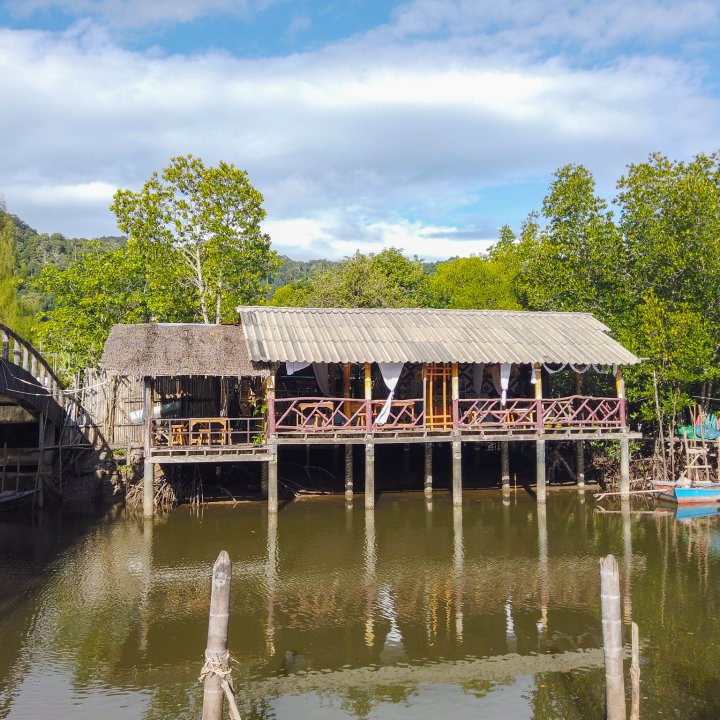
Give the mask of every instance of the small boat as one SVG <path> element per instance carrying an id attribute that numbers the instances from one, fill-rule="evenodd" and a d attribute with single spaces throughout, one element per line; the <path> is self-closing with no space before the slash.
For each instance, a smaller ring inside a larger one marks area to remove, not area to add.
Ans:
<path id="1" fill-rule="evenodd" d="M 655 488 L 661 492 L 658 498 L 682 505 L 693 504 L 707 504 L 720 501 L 720 484 L 715 483 L 695 486 L 677 485 L 667 488 Z"/>
<path id="2" fill-rule="evenodd" d="M 705 517 L 717 517 L 720 512 L 720 507 L 717 502 L 712 504 L 705 504 L 679 505 L 675 511 L 675 519 L 678 521 L 685 521 Z"/>
<path id="3" fill-rule="evenodd" d="M 0 492 L 0 511 L 11 510 L 23 505 L 29 504 L 32 500 L 37 491 L 34 489 L 31 490 L 19 491 L 6 491 Z"/>

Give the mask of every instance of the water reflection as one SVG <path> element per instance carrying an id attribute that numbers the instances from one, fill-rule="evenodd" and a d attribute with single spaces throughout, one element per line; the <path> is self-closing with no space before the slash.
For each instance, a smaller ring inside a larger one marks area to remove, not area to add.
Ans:
<path id="1" fill-rule="evenodd" d="M 22 528 L 24 533 L 0 532 L 0 572 L 6 577 L 34 577 L 36 585 L 13 598 L 0 586 L 0 714 L 9 718 L 52 717 L 187 718 L 199 716 L 200 685 L 196 682 L 206 638 L 210 566 L 223 546 L 233 558 L 233 591 L 230 645 L 238 664 L 234 674 L 245 719 L 393 716 L 403 712 L 422 718 L 450 711 L 455 716 L 601 720 L 602 679 L 600 645 L 598 557 L 613 551 L 621 561 L 624 617 L 639 622 L 643 644 L 643 708 L 647 717 L 682 715 L 691 719 L 718 716 L 720 691 L 714 670 L 720 663 L 720 519 L 716 515 L 686 519 L 638 512 L 638 507 L 617 504 L 617 514 L 597 514 L 591 496 L 553 495 L 540 507 L 523 494 L 503 500 L 501 493 L 469 493 L 463 508 L 453 508 L 449 496 L 436 492 L 430 510 L 422 496 L 382 496 L 374 513 L 345 508 L 344 500 L 298 503 L 269 518 L 259 505 L 208 509 L 200 515 L 181 509 L 152 523 L 110 517 L 55 551 L 43 528 Z M 25 558 L 44 554 L 45 562 L 29 569 Z"/>

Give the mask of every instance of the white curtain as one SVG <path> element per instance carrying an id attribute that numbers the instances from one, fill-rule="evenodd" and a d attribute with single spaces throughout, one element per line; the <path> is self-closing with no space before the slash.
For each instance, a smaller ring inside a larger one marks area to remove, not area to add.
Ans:
<path id="1" fill-rule="evenodd" d="M 511 368 L 511 363 L 501 363 L 499 366 L 495 365 L 491 367 L 491 378 L 496 392 L 500 395 L 502 407 L 506 404 Z"/>
<path id="2" fill-rule="evenodd" d="M 328 367 L 327 363 L 313 363 L 313 369 L 318 386 L 323 395 L 327 397 L 331 395 L 329 387 Z"/>
<path id="3" fill-rule="evenodd" d="M 501 400 L 501 403 L 504 408 L 507 398 L 507 392 L 509 387 L 509 383 L 511 368 L 511 363 L 502 363 L 500 367 Z"/>
<path id="4" fill-rule="evenodd" d="M 481 397 L 482 391 L 482 384 L 484 376 L 485 363 L 475 363 L 473 366 L 473 385 L 476 397 Z"/>
<path id="5" fill-rule="evenodd" d="M 401 362 L 397 363 L 378 363 L 380 371 L 382 375 L 384 383 L 390 391 L 390 393 L 383 407 L 376 420 L 376 424 L 381 425 L 388 421 L 391 410 L 392 403 L 394 396 L 394 392 L 404 365 L 404 363 Z"/>
<path id="6" fill-rule="evenodd" d="M 298 361 L 286 361 L 286 370 L 288 375 L 292 375 L 301 370 L 307 367 L 311 364 L 310 362 Z"/>

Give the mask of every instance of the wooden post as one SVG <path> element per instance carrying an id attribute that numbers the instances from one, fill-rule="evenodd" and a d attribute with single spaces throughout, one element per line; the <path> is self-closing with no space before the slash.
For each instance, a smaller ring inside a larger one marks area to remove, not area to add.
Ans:
<path id="1" fill-rule="evenodd" d="M 620 400 L 620 418 L 622 427 L 626 427 L 626 412 L 625 389 L 625 385 L 621 366 L 618 366 L 615 374 L 616 386 L 616 392 L 617 396 Z"/>
<path id="2" fill-rule="evenodd" d="M 264 461 L 261 465 L 260 474 L 261 474 L 260 481 L 260 496 L 262 500 L 267 500 L 268 496 L 268 463 Z"/>
<path id="3" fill-rule="evenodd" d="M 601 605 L 606 687 L 606 714 L 607 720 L 626 720 L 626 710 L 623 671 L 623 654 L 620 585 L 619 580 L 619 570 L 617 562 L 613 555 L 608 555 L 600 560 L 601 590 Z"/>
<path id="4" fill-rule="evenodd" d="M 374 473 L 375 451 L 371 436 L 367 436 L 365 446 L 365 509 L 370 510 L 374 509 L 375 501 L 375 480 Z"/>
<path id="5" fill-rule="evenodd" d="M 143 516 L 146 518 L 152 518 L 154 514 L 154 469 L 153 465 L 150 461 L 151 443 L 151 427 L 153 410 L 152 403 L 152 392 L 149 377 L 144 377 L 143 382 L 144 435 L 144 468 L 143 481 L 144 485 L 143 490 Z"/>
<path id="6" fill-rule="evenodd" d="M 354 489 L 353 464 L 353 446 L 350 444 L 345 444 L 345 499 L 350 502 L 352 501 Z"/>
<path id="7" fill-rule="evenodd" d="M 578 488 L 585 488 L 585 482 L 584 443 L 582 440 L 578 440 L 575 447 L 576 453 L 576 482 Z M 575 387 L 576 395 L 581 396 L 582 394 L 582 377 L 581 373 L 575 372 Z"/>
<path id="8" fill-rule="evenodd" d="M 207 643 L 205 654 L 206 663 L 204 669 L 204 687 L 202 720 L 222 720 L 224 693 L 222 685 L 225 673 L 229 671 L 227 645 L 232 569 L 228 553 L 222 550 L 213 567 Z M 215 670 L 219 670 L 223 674 L 218 674 Z"/>
<path id="9" fill-rule="evenodd" d="M 433 487 L 433 447 L 432 443 L 425 443 L 424 448 L 424 495 L 428 498 L 432 497 Z"/>
<path id="10" fill-rule="evenodd" d="M 630 671 L 631 683 L 631 705 L 630 720 L 639 720 L 640 714 L 640 676 L 639 653 L 639 632 L 638 625 L 632 621 L 631 650 L 631 667 Z"/>
<path id="11" fill-rule="evenodd" d="M 371 363 L 365 363 L 364 368 L 364 393 L 366 408 L 366 431 L 368 434 L 372 433 L 373 422 L 372 411 L 372 384 Z"/>
<path id="12" fill-rule="evenodd" d="M 454 506 L 458 506 L 462 505 L 462 445 L 460 439 L 454 439 L 452 443 L 452 497 Z"/>
<path id="13" fill-rule="evenodd" d="M 457 432 L 459 428 L 459 408 L 458 404 L 459 398 L 459 366 L 457 362 L 451 364 L 451 390 L 452 412 L 452 424 L 453 430 Z"/>
<path id="14" fill-rule="evenodd" d="M 537 412 L 538 416 L 537 423 L 539 436 L 536 442 L 536 497 L 538 502 L 546 502 L 546 491 L 545 444 L 542 414 L 542 376 L 540 363 L 535 363 L 535 396 L 537 403 Z"/>
<path id="15" fill-rule="evenodd" d="M 510 481 L 509 458 L 509 443 L 500 441 L 501 457 L 501 482 L 503 494 L 510 494 Z"/>
<path id="16" fill-rule="evenodd" d="M 268 410 L 268 421 L 267 425 L 269 434 L 271 435 L 275 434 L 275 425 L 276 421 L 275 406 L 275 369 L 273 366 L 271 373 L 268 377 L 265 384 L 266 399 Z"/>
<path id="17" fill-rule="evenodd" d="M 278 513 L 278 464 L 277 445 L 274 441 L 268 442 L 268 460 L 267 464 L 268 476 L 267 492 L 268 504 L 268 513 L 273 514 Z"/>

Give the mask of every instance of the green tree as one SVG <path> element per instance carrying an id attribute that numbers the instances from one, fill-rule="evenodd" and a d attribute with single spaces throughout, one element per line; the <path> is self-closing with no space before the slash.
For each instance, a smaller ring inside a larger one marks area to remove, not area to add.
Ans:
<path id="1" fill-rule="evenodd" d="M 161 174 L 154 173 L 138 194 L 125 189 L 117 192 L 111 207 L 118 219 L 118 227 L 128 235 L 128 249 L 144 258 L 159 297 L 164 297 L 167 286 L 166 277 L 178 279 L 195 300 L 197 317 L 205 323 L 235 320 L 235 306 L 262 302 L 269 287 L 269 278 L 278 265 L 276 254 L 270 248 L 270 237 L 261 231 L 261 223 L 265 216 L 261 195 L 249 182 L 246 173 L 223 161 L 216 167 L 206 167 L 200 159 L 189 156 L 173 158 Z"/>
<path id="2" fill-rule="evenodd" d="M 41 321 L 38 325 L 38 333 L 43 349 L 57 354 L 61 359 L 61 373 L 72 376 L 76 369 L 95 365 L 100 359 L 105 341 L 113 324 L 118 323 L 147 322 L 150 318 L 146 288 L 144 264 L 138 256 L 128 253 L 125 249 L 103 250 L 100 242 L 90 243 L 74 262 L 62 271 L 51 264 L 46 266 L 37 281 L 38 289 L 54 297 L 53 308 L 41 314 Z"/>
<path id="3" fill-rule="evenodd" d="M 393 307 L 415 307 L 427 305 L 430 297 L 428 281 L 421 262 L 417 259 L 407 259 L 399 249 L 389 248 L 377 254 L 365 255 L 359 252 L 343 260 L 338 267 L 316 274 L 309 279 L 281 287 L 275 293 L 271 302 L 275 305 L 290 305 L 312 307 L 347 307 L 370 308 Z"/>
<path id="4" fill-rule="evenodd" d="M 29 309 L 19 296 L 18 291 L 19 280 L 15 271 L 16 258 L 13 221 L 0 200 L 0 322 L 6 325 L 24 337 L 30 338 L 32 329 L 31 315 Z"/>
<path id="5" fill-rule="evenodd" d="M 625 267 L 622 237 L 606 204 L 595 192 L 595 182 L 590 172 L 581 165 L 566 165 L 557 170 L 543 204 L 542 215 L 546 221 L 545 227 L 539 228 L 534 217 L 526 228 L 523 273 L 523 291 L 530 309 L 591 312 L 606 321 L 624 307 L 624 291 Z"/>
<path id="6" fill-rule="evenodd" d="M 514 235 L 508 226 L 501 228 L 501 235 L 497 244 L 491 247 L 486 255 L 452 259 L 437 265 L 434 275 L 429 278 L 433 304 L 437 306 L 458 309 L 497 309 L 514 310 L 521 309 L 516 290 L 517 280 L 520 264 Z"/>

